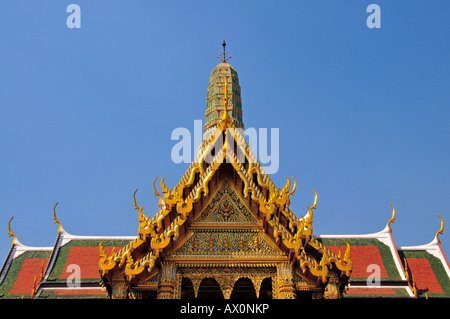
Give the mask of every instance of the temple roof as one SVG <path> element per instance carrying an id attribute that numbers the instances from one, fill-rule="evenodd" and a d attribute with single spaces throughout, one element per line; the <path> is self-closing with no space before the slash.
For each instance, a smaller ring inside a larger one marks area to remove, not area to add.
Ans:
<path id="1" fill-rule="evenodd" d="M 388 224 L 381 232 L 369 234 L 335 235 L 321 235 L 315 236 L 332 251 L 340 248 L 347 242 L 352 246 L 353 271 L 346 297 L 414 297 L 419 298 L 442 297 L 450 297 L 450 267 L 439 241 L 438 235 L 428 244 L 417 246 L 397 247 L 394 241 L 393 234 Z M 380 278 L 379 283 L 374 282 L 374 275 L 379 271 Z"/>
<path id="2" fill-rule="evenodd" d="M 436 237 L 429 244 L 397 247 L 391 231 L 387 227 L 381 231 L 369 234 L 327 235 L 315 235 L 315 238 L 333 252 L 343 251 L 348 241 L 350 245 L 353 268 L 348 287 L 344 298 L 375 297 L 416 297 L 421 298 L 450 297 L 450 266 Z M 70 234 L 63 230 L 57 235 L 54 247 L 32 247 L 21 244 L 16 238 L 0 271 L 0 298 L 30 298 L 33 293 L 35 298 L 107 298 L 106 292 L 100 282 L 98 267 L 100 256 L 98 247 L 101 241 L 106 253 L 111 254 L 113 250 L 118 251 L 134 240 L 136 236 L 79 236 Z M 80 265 L 81 282 L 79 286 L 67 286 L 67 280 L 74 270 L 68 271 L 71 264 Z M 380 272 L 380 285 L 368 286 L 366 281 L 373 282 L 371 276 L 376 269 L 374 265 L 378 265 Z"/>
<path id="3" fill-rule="evenodd" d="M 33 289 L 39 281 L 39 280 L 48 264 L 52 251 L 53 247 L 30 247 L 22 244 L 16 240 L 11 247 L 10 251 L 0 271 L 0 298 L 16 298 L 29 297 L 32 295 Z"/>
<path id="4" fill-rule="evenodd" d="M 402 263 L 397 253 L 397 249 L 394 242 L 391 231 L 387 227 L 379 232 L 371 234 L 353 235 L 320 235 L 316 237 L 333 251 L 342 247 L 345 242 L 349 243 L 352 249 L 353 270 L 349 286 L 346 297 L 414 297 L 413 292 L 405 276 Z M 379 277 L 379 282 L 374 278 Z"/>
<path id="5" fill-rule="evenodd" d="M 99 282 L 98 262 L 100 258 L 98 246 L 102 241 L 106 250 L 111 252 L 113 248 L 120 249 L 132 240 L 134 236 L 80 236 L 69 234 L 61 227 L 58 232 L 54 247 L 31 247 L 23 245 L 16 238 L 12 243 L 10 251 L 0 272 L 0 298 L 106 298 L 105 291 Z M 73 279 L 75 274 L 80 280 L 79 284 Z"/>

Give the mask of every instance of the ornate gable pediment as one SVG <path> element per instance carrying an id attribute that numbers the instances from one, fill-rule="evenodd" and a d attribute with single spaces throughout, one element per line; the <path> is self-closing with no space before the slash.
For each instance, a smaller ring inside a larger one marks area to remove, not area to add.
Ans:
<path id="1" fill-rule="evenodd" d="M 194 223 L 225 223 L 234 224 L 238 223 L 253 224 L 259 222 L 245 206 L 231 186 L 226 180 L 220 187 L 217 192 L 199 216 L 195 219 Z"/>
<path id="2" fill-rule="evenodd" d="M 190 258 L 205 256 L 225 257 L 225 256 L 238 258 L 242 261 L 249 257 L 252 258 L 259 256 L 288 256 L 276 244 L 271 238 L 264 233 L 262 226 L 262 221 L 255 216 L 247 207 L 235 191 L 232 184 L 225 180 L 218 188 L 218 189 L 199 215 L 192 221 L 186 241 L 168 255 L 175 258 L 185 257 Z"/>
<path id="3" fill-rule="evenodd" d="M 217 230 L 212 228 L 207 229 L 195 229 L 184 244 L 169 255 L 175 257 L 216 256 L 233 256 L 240 259 L 246 259 L 264 255 L 283 256 L 287 255 L 272 244 L 269 238 L 261 231 L 254 230 L 222 229 Z"/>

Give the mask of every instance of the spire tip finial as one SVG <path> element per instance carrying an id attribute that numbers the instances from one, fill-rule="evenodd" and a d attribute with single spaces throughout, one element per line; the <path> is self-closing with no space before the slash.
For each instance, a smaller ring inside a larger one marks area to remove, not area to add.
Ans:
<path id="1" fill-rule="evenodd" d="M 219 58 L 224 63 L 226 63 L 231 57 L 227 51 L 226 50 L 226 42 L 224 38 L 222 45 L 223 47 L 223 52 L 216 58 Z"/>

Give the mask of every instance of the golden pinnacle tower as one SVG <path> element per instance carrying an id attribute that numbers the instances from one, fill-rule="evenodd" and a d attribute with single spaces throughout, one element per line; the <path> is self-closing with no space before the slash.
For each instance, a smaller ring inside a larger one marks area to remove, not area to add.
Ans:
<path id="1" fill-rule="evenodd" d="M 223 40 L 223 51 L 218 57 L 221 61 L 211 72 L 207 93 L 207 101 L 205 116 L 204 139 L 207 139 L 210 134 L 212 127 L 216 127 L 220 120 L 224 110 L 225 92 L 224 94 L 225 83 L 227 83 L 228 103 L 228 112 L 232 122 L 236 128 L 244 128 L 243 120 L 241 94 L 241 89 L 237 72 L 233 67 L 227 62 L 231 57 L 226 50 L 226 42 Z"/>

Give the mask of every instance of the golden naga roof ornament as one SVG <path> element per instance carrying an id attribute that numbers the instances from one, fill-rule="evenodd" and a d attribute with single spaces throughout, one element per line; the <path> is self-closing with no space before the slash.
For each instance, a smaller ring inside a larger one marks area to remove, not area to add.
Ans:
<path id="1" fill-rule="evenodd" d="M 99 268 L 100 268 L 102 272 L 102 277 L 107 272 L 105 271 L 110 270 L 116 266 L 116 264 L 114 261 L 115 254 L 114 247 L 111 252 L 111 256 L 108 257 L 105 250 L 103 246 L 103 239 L 99 244 L 100 257 L 99 264 Z"/>
<path id="2" fill-rule="evenodd" d="M 138 190 L 139 189 L 136 189 L 133 195 L 134 205 L 134 209 L 139 211 L 138 214 L 139 228 L 138 232 L 140 235 L 145 228 L 146 228 L 147 224 L 147 220 L 148 220 L 145 216 L 143 212 L 144 206 L 140 207 L 137 204 L 135 195 Z"/>
<path id="3" fill-rule="evenodd" d="M 308 207 L 308 212 L 306 216 L 301 218 L 299 222 L 298 221 L 297 233 L 295 234 L 295 238 L 299 238 L 303 236 L 312 236 L 313 230 L 312 224 L 313 222 L 313 209 L 316 209 L 317 201 L 318 197 L 316 192 L 313 188 L 313 192 L 315 193 L 315 197 L 313 205 L 310 207 Z"/>
<path id="4" fill-rule="evenodd" d="M 293 195 L 294 195 L 294 194 L 296 190 L 296 185 L 297 185 L 296 181 L 293 177 L 292 175 L 293 182 L 294 180 L 294 185 L 291 191 L 288 192 L 288 196 Z"/>
<path id="5" fill-rule="evenodd" d="M 388 221 L 387 226 L 390 232 L 392 232 L 390 225 L 390 223 L 394 223 L 395 221 L 396 212 L 395 207 L 391 204 L 389 205 L 392 207 L 393 211 L 391 219 Z"/>
<path id="6" fill-rule="evenodd" d="M 353 266 L 352 262 L 350 258 L 350 254 L 351 250 L 350 245 L 347 241 L 346 243 L 346 251 L 345 251 L 343 259 L 340 258 L 341 252 L 339 249 L 339 254 L 336 259 L 333 257 L 332 259 L 339 270 L 344 271 L 348 277 L 353 268 Z"/>
<path id="7" fill-rule="evenodd" d="M 305 227 L 310 228 L 311 228 L 311 235 L 312 233 L 313 213 L 313 209 L 316 209 L 318 196 L 315 190 L 313 188 L 313 191 L 315 194 L 314 202 L 312 206 L 310 207 L 308 207 L 308 213 L 305 220 Z"/>
<path id="8" fill-rule="evenodd" d="M 317 202 L 318 196 L 315 190 L 313 189 L 314 194 L 315 192 L 315 197 L 313 205 L 311 208 L 308 209 L 312 212 L 312 209 L 316 209 Z"/>
<path id="9" fill-rule="evenodd" d="M 155 183 L 158 177 L 157 175 L 153 183 L 153 186 L 155 197 L 158 196 L 159 196 L 158 208 L 161 209 L 161 205 L 164 203 L 163 200 L 163 199 L 160 193 L 156 190 Z"/>
<path id="10" fill-rule="evenodd" d="M 40 277 L 39 282 L 41 283 L 44 277 L 45 273 L 45 269 L 44 264 L 45 264 L 45 260 L 42 260 L 41 269 Z"/>
<path id="11" fill-rule="evenodd" d="M 57 219 L 56 214 L 56 206 L 60 203 L 58 202 L 54 205 L 53 212 L 54 223 L 57 223 L 59 225 L 58 229 L 57 234 L 59 234 L 62 228 L 62 226 L 59 220 Z"/>
<path id="12" fill-rule="evenodd" d="M 417 287 L 414 277 L 413 273 L 412 275 L 411 273 L 412 280 L 411 284 L 412 286 L 412 290 L 415 298 L 418 298 L 418 294 Z"/>
<path id="13" fill-rule="evenodd" d="M 404 262 L 404 273 L 407 281 L 411 280 L 410 279 L 409 272 L 409 266 L 407 262 L 407 259 L 405 258 L 403 258 Z"/>
<path id="14" fill-rule="evenodd" d="M 440 240 L 438 235 L 441 234 L 441 235 L 443 234 L 444 226 L 444 221 L 442 217 L 438 214 L 438 215 L 441 220 L 441 224 L 440 228 L 436 234 L 435 237 L 438 243 L 440 243 Z"/>
<path id="15" fill-rule="evenodd" d="M 33 287 L 32 289 L 30 298 L 33 299 L 37 291 L 36 285 L 37 281 L 37 276 L 35 276 L 34 279 Z"/>
<path id="16" fill-rule="evenodd" d="M 170 208 L 170 205 L 175 203 L 173 192 L 173 188 L 169 189 L 166 185 L 164 181 L 165 179 L 165 175 L 161 180 L 161 186 L 163 194 L 163 200 L 166 206 L 168 205 Z"/>
<path id="17" fill-rule="evenodd" d="M 12 217 L 11 218 L 8 223 L 8 233 L 9 237 L 13 237 L 13 242 L 12 240 L 11 246 L 14 245 L 14 244 L 16 240 L 16 236 L 11 230 L 10 224 L 12 220 L 14 217 L 14 216 Z"/>
<path id="18" fill-rule="evenodd" d="M 106 252 L 103 247 L 103 240 L 101 240 L 99 244 L 100 258 L 101 261 L 107 259 L 107 255 Z"/>
<path id="19" fill-rule="evenodd" d="M 133 194 L 134 206 L 135 211 L 137 209 L 139 210 L 139 214 L 141 214 L 143 210 L 144 206 L 140 207 L 137 204 L 136 198 L 135 195 L 138 190 L 139 189 L 136 189 Z"/>
<path id="20" fill-rule="evenodd" d="M 35 296 L 37 292 L 37 290 L 43 279 L 45 274 L 44 269 L 44 264 L 45 260 L 43 260 L 41 266 L 41 271 L 40 276 L 38 281 L 37 276 L 34 277 L 34 281 L 32 290 L 30 296 L 30 297 L 32 300 Z M 23 300 L 23 297 L 22 298 Z"/>
<path id="21" fill-rule="evenodd" d="M 285 187 L 278 192 L 278 197 L 276 203 L 281 205 L 285 205 L 289 206 L 290 202 L 289 197 L 295 193 L 296 187 L 296 182 L 294 178 L 292 176 L 292 178 L 294 181 L 294 185 L 291 191 L 290 189 L 291 183 L 290 179 L 286 176 L 287 181 Z"/>

